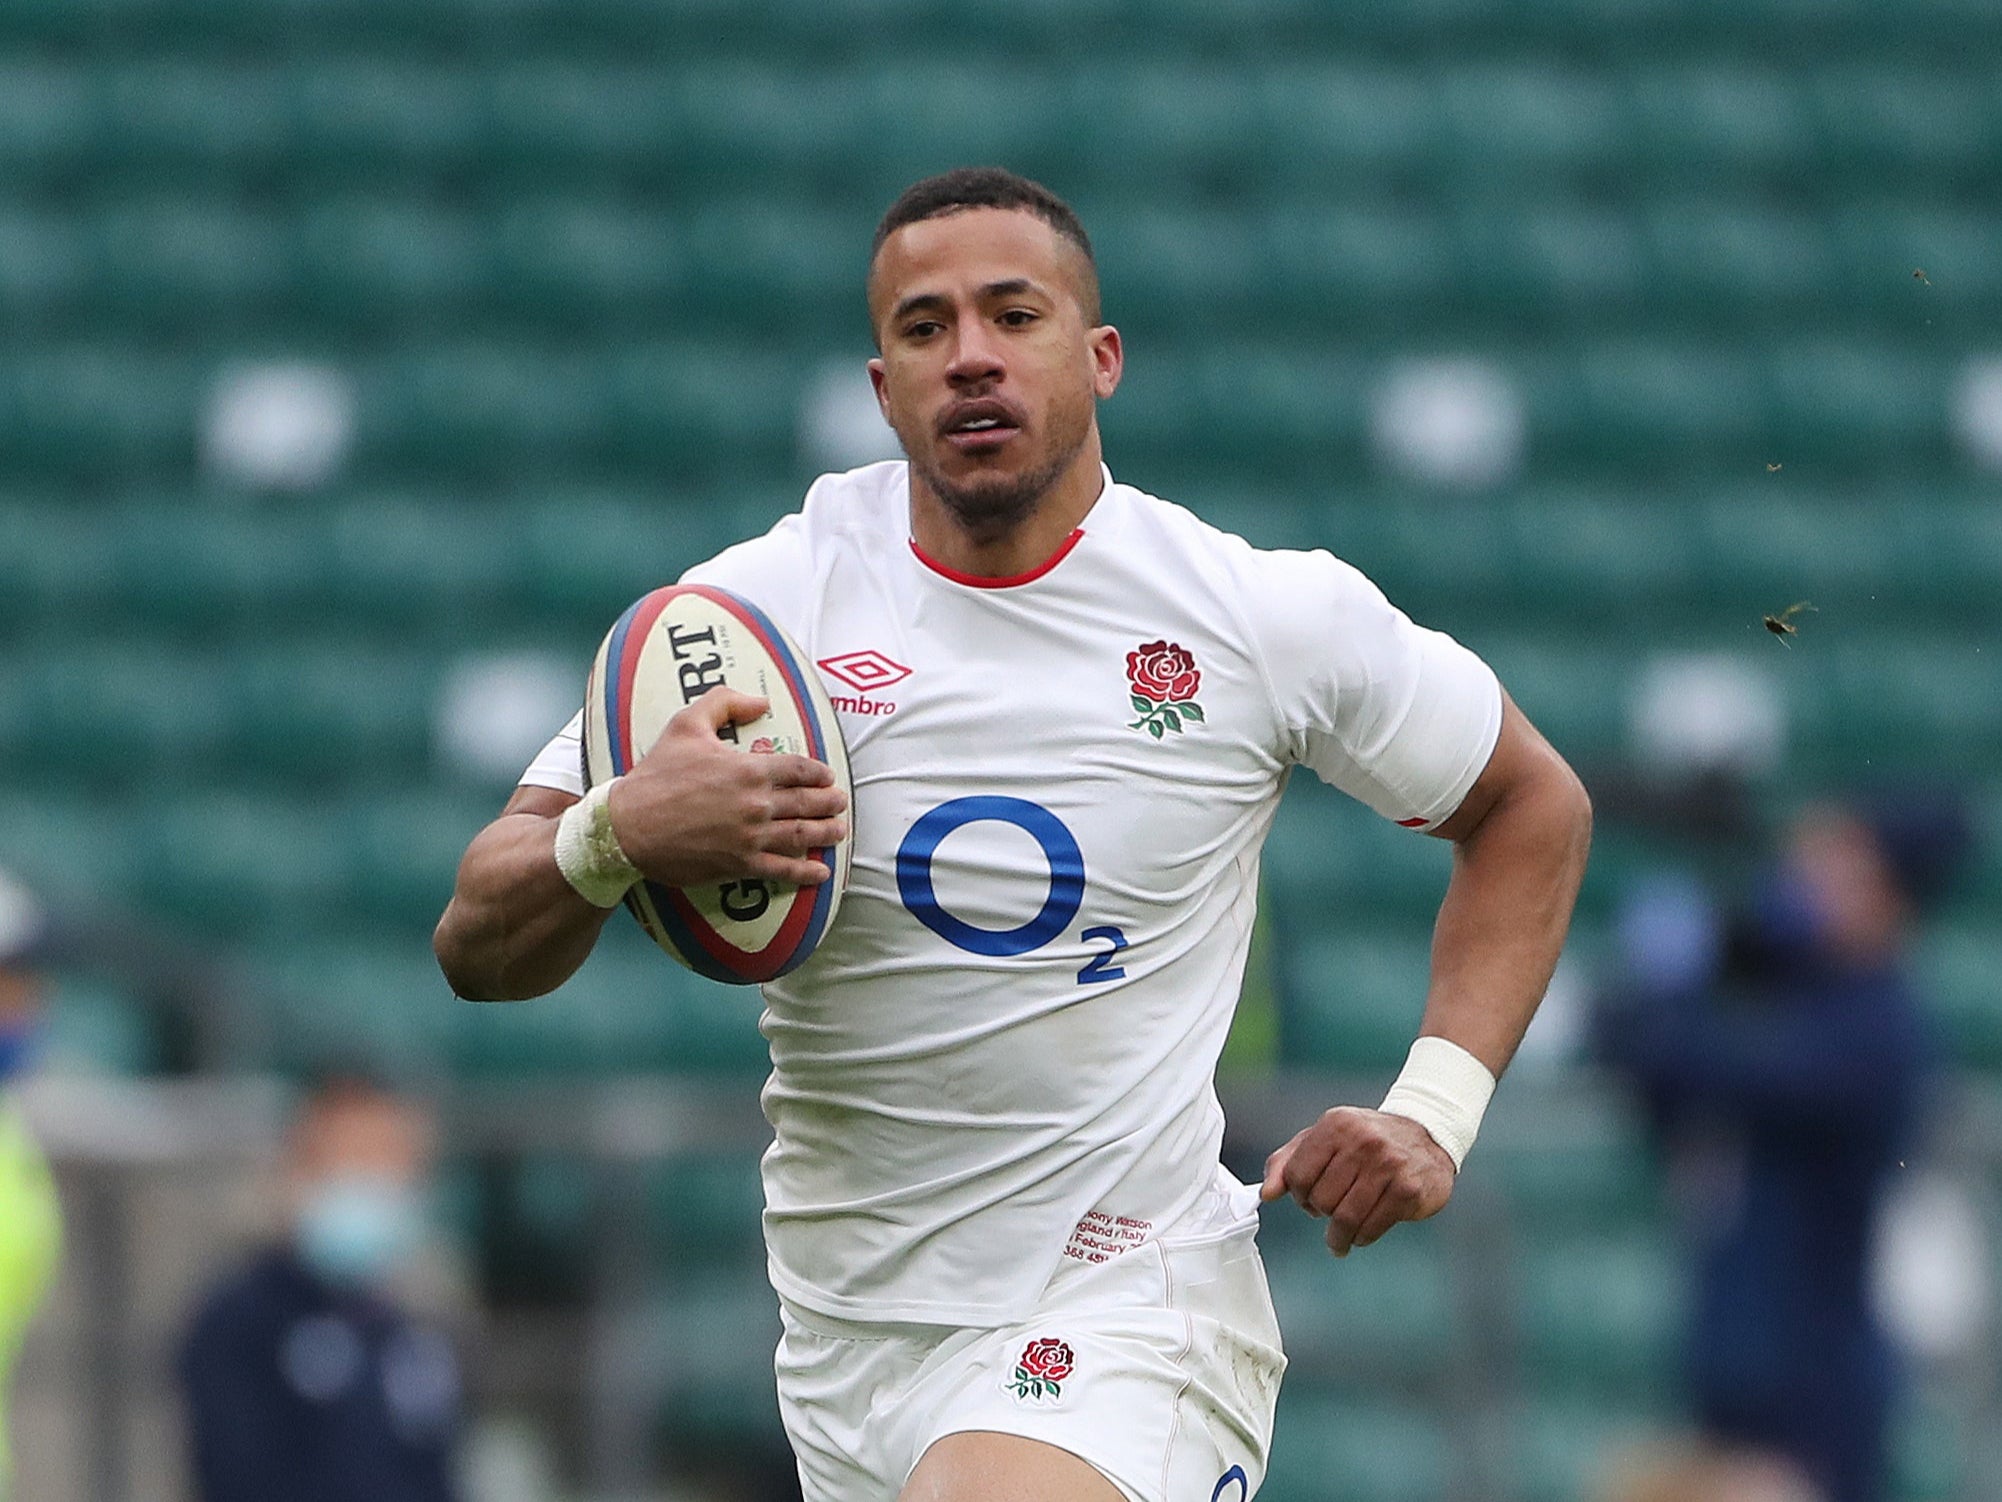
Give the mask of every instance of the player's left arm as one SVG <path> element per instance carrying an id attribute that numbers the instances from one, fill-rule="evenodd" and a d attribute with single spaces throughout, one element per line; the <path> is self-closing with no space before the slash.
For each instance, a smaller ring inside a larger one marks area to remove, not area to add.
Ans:
<path id="1" fill-rule="evenodd" d="M 1486 766 L 1456 811 L 1431 832 L 1455 844 L 1452 877 L 1435 926 L 1428 994 L 1419 1035 L 1452 1043 L 1472 1059 L 1451 1054 L 1460 1067 L 1498 1079 L 1517 1049 L 1549 982 L 1566 936 L 1589 845 L 1592 813 L 1586 791 L 1572 770 L 1504 693 L 1500 731 Z M 1405 1115 L 1338 1106 L 1271 1155 L 1261 1191 L 1266 1201 L 1289 1195 L 1311 1213 L 1329 1220 L 1326 1240 L 1337 1256 L 1374 1242 L 1396 1223 L 1435 1215 L 1449 1200 L 1457 1171 L 1455 1159 L 1424 1124 Z"/>

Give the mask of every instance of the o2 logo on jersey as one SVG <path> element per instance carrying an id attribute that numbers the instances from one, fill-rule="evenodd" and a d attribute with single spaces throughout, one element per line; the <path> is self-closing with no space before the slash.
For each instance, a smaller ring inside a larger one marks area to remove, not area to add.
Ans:
<path id="1" fill-rule="evenodd" d="M 1033 802 L 1013 797 L 987 795 L 957 798 L 937 806 L 915 821 L 899 846 L 896 858 L 897 885 L 903 905 L 929 929 L 957 948 L 986 957 L 1009 957 L 1031 953 L 1060 936 L 1077 916 L 1083 902 L 1086 877 L 1082 853 L 1073 834 L 1054 813 Z M 943 839 L 966 825 L 986 821 L 1007 823 L 1026 832 L 1040 846 L 1049 867 L 1049 890 L 1040 911 L 1026 922 L 1011 929 L 995 930 L 972 925 L 946 911 L 937 898 L 932 876 L 932 860 Z M 1080 985 L 1123 979 L 1125 968 L 1109 963 L 1128 943 L 1120 928 L 1105 924 L 1086 929 L 1081 936 L 1085 942 L 1111 945 L 1077 973 Z"/>

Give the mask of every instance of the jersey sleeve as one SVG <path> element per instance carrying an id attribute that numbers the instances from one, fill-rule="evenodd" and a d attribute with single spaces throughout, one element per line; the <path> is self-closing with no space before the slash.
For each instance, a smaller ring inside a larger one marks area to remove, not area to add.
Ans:
<path id="1" fill-rule="evenodd" d="M 1431 829 L 1456 811 L 1488 762 L 1500 732 L 1502 703 L 1499 681 L 1481 658 L 1446 634 L 1416 625 L 1359 571 L 1324 552 L 1254 552 L 1253 609 L 1288 760 L 1311 767 L 1323 780 L 1408 828 Z"/>
<path id="2" fill-rule="evenodd" d="M 551 788 L 580 798 L 584 793 L 581 738 L 582 713 L 581 709 L 539 752 L 519 779 L 520 785 Z"/>

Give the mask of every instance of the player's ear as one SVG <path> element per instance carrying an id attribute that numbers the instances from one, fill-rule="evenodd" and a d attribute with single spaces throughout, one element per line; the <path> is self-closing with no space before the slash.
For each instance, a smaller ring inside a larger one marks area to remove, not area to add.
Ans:
<path id="1" fill-rule="evenodd" d="M 1103 401 L 1114 394 L 1123 373 L 1123 348 L 1120 334 L 1116 328 L 1108 324 L 1089 330 L 1088 337 L 1093 364 L 1093 384 L 1095 397 Z"/>
<path id="2" fill-rule="evenodd" d="M 879 357 L 875 357 L 866 362 L 872 386 L 882 414 L 886 422 L 890 422 L 890 409 L 887 388 L 885 362 Z"/>

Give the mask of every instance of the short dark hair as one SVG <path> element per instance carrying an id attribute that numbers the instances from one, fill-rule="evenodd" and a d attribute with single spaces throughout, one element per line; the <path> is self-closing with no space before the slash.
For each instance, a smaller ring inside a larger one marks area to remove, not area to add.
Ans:
<path id="1" fill-rule="evenodd" d="M 1087 267 L 1085 311 L 1088 322 L 1097 323 L 1100 313 L 1095 254 L 1088 236 L 1077 214 L 1063 199 L 1042 184 L 1001 167 L 961 167 L 922 180 L 908 187 L 885 213 L 876 230 L 871 247 L 871 265 L 890 235 L 906 225 L 974 208 L 1020 209 L 1040 218 L 1081 253 Z"/>

